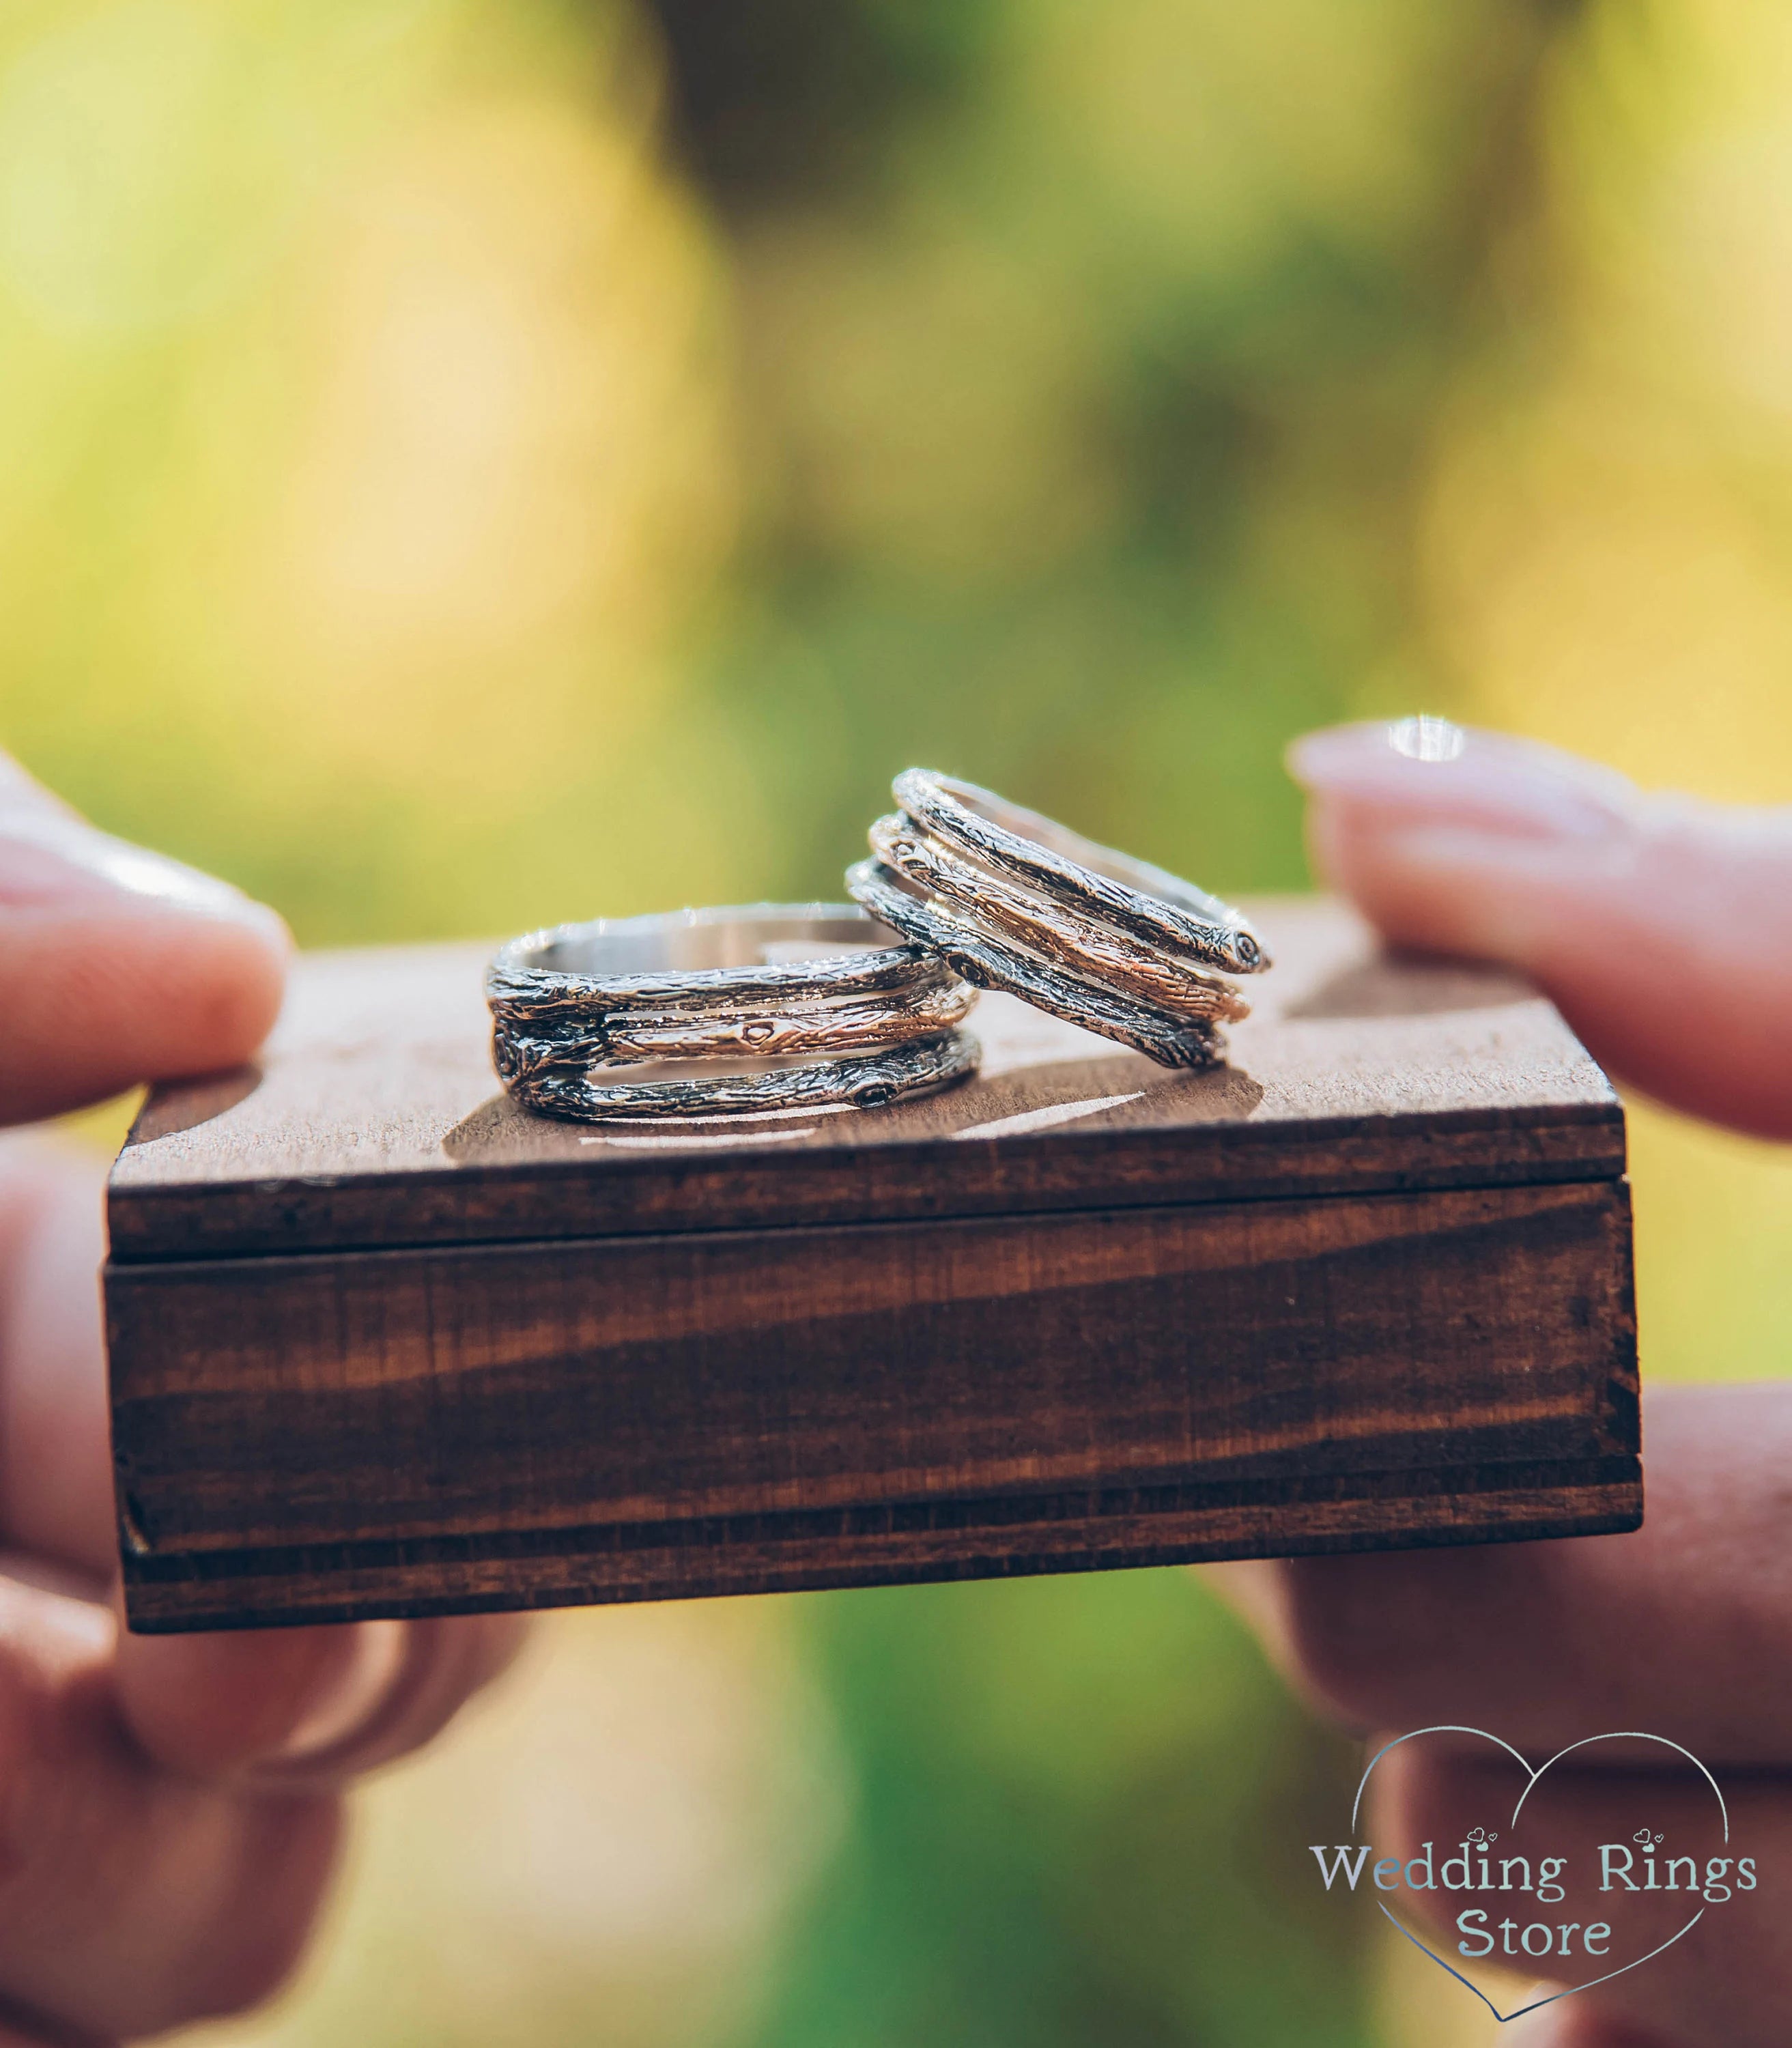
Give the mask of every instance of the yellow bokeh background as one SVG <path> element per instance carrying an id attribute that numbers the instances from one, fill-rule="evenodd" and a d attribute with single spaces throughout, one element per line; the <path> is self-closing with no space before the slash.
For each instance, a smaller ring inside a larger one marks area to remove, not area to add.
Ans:
<path id="1" fill-rule="evenodd" d="M 1297 807 L 1276 762 L 1303 724 L 1427 708 L 1538 735 L 1663 785 L 1744 803 L 1792 802 L 1792 15 L 1763 0 L 1419 6 L 1417 0 L 1162 0 L 724 10 L 534 0 L 14 0 L 0 33 L 0 737 L 103 824 L 217 869 L 279 905 L 308 943 L 500 933 L 560 917 L 829 890 L 890 772 L 917 758 L 973 772 L 1229 890 L 1298 880 Z M 1119 1911 L 1123 1842 L 1169 1784 L 1216 1842 L 1329 1786 L 1340 1766 L 1198 1592 L 1119 1581 L 856 1607 L 782 1600 L 553 1617 L 523 1671 L 431 1758 L 371 1787 L 329 1938 L 280 2007 L 209 2034 L 234 2045 L 839 2043 L 1007 2038 L 963 1987 L 987 1963 L 1013 2011 L 1073 1952 L 1081 1986 L 1150 1982 L 1150 2025 L 1108 2005 L 1109 2042 L 1474 2043 L 1493 2038 L 1460 1993 L 1358 1928 L 1334 1998 L 1316 1929 L 1278 1931 L 1271 1886 L 1241 1918 L 1189 1882 L 1186 1926 Z M 1792 1162 L 1636 1102 L 1631 1106 L 1645 1372 L 1658 1379 L 1777 1375 L 1792 1356 Z M 894 1812 L 997 1769 L 1053 1821 L 1043 1901 L 991 1847 L 1013 1816 L 898 1851 Z M 956 1869 L 1016 1889 L 955 1976 L 917 1930 Z M 853 2031 L 813 2016 L 853 1974 L 938 1991 Z M 1003 1646 L 983 1688 L 937 1681 L 894 1732 L 874 1710 L 893 1673 L 975 1669 L 978 1635 Z M 1014 2038 L 1098 2038 L 1061 1984 Z M 880 1907 L 840 1932 L 825 1912 L 855 1868 Z M 1109 1688 L 1079 1693 L 1049 1654 L 1069 1640 Z"/>

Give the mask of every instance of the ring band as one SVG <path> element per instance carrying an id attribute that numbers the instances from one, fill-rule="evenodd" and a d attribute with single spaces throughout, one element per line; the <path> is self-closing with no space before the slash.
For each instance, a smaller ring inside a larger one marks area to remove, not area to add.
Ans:
<path id="1" fill-rule="evenodd" d="M 1081 909 L 1016 886 L 963 858 L 943 843 L 919 836 L 906 816 L 898 814 L 878 820 L 870 829 L 870 843 L 877 858 L 912 886 L 1011 940 L 1023 950 L 1039 954 L 1078 979 L 1089 979 L 1177 1017 L 1205 1022 L 1241 1018 L 1250 1009 L 1232 983 L 1211 972 L 1183 964 L 1111 925 L 1088 916 Z"/>
<path id="2" fill-rule="evenodd" d="M 1248 1005 L 1224 974 L 1255 972 L 1270 965 L 1268 952 L 1243 916 L 1219 899 L 1164 871 L 1102 846 L 984 789 L 928 770 L 909 769 L 892 785 L 900 810 L 871 827 L 871 859 L 848 870 L 848 890 L 859 902 L 916 943 L 937 949 L 964 976 L 1179 1068 L 1210 1065 L 1224 1050 L 1218 1022 L 1248 1014 Z"/>
<path id="3" fill-rule="evenodd" d="M 853 905 L 758 905 L 568 925 L 510 941 L 491 963 L 485 991 L 494 1019 L 494 1062 L 507 1089 L 527 1107 L 586 1120 L 840 1106 L 871 1107 L 946 1086 L 976 1070 L 977 1041 L 956 1028 L 976 995 L 939 956 L 924 953 Z"/>
<path id="4" fill-rule="evenodd" d="M 733 1072 L 716 1071 L 698 1077 L 662 1076 L 635 1080 L 598 1079 L 595 1073 L 554 1069 L 507 1083 L 514 1096 L 526 1107 L 543 1114 L 592 1122 L 654 1118 L 687 1119 L 716 1114 L 795 1112 L 836 1108 L 874 1109 L 943 1089 L 975 1074 L 979 1057 L 978 1042 L 970 1033 L 958 1030 L 882 1052 L 754 1071 L 753 1063 L 733 1063 Z"/>
<path id="5" fill-rule="evenodd" d="M 1004 991 L 1080 1027 L 1123 1043 L 1169 1067 L 1197 1069 L 1213 1065 L 1224 1051 L 1224 1038 L 1215 1025 L 1195 1018 L 1174 1018 L 1106 989 L 1061 973 L 1044 960 L 1009 943 L 960 913 L 913 894 L 898 874 L 873 859 L 847 871 L 849 892 L 882 921 L 942 955 L 968 979 L 984 988 Z"/>
<path id="6" fill-rule="evenodd" d="M 1096 920 L 1118 925 L 1178 959 L 1234 973 L 1259 972 L 1271 964 L 1261 941 L 1243 916 L 1225 903 L 1166 871 L 1086 839 L 1040 814 L 1012 804 L 978 786 L 926 770 L 910 769 L 897 776 L 892 789 L 898 804 L 924 837 L 946 841 L 982 867 L 1010 875 L 1026 886 L 1076 904 Z"/>

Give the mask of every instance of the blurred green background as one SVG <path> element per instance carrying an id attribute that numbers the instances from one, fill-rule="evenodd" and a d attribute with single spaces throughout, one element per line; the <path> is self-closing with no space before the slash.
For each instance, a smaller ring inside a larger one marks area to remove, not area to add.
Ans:
<path id="1" fill-rule="evenodd" d="M 560 917 L 836 890 L 891 772 L 915 759 L 974 776 L 1227 891 L 1301 882 L 1297 808 L 1278 757 L 1306 725 L 1422 707 L 1528 730 L 1715 797 L 1792 799 L 1792 13 L 1775 0 L 12 0 L 0 20 L 0 703 L 6 744 L 105 824 L 220 871 L 281 906 L 307 943 L 502 932 Z M 511 1686 L 429 1760 L 374 1787 L 331 1937 L 281 2007 L 224 2031 L 241 2048 L 615 2043 L 622 2048 L 1116 2048 L 1480 2042 L 1475 2015 L 1295 1875 L 1352 1773 L 1346 1746 L 1311 1728 L 1202 1588 L 1173 1572 L 553 1616 Z M 1767 1150 L 1697 1132 L 1639 1105 L 1634 1127 L 1646 1367 L 1656 1377 L 1778 1373 L 1792 1348 L 1792 1169 Z"/>

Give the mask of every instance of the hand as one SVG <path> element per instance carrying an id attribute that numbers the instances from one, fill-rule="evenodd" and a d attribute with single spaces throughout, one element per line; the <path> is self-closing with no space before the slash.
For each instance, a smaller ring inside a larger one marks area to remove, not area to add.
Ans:
<path id="1" fill-rule="evenodd" d="M 189 1637 L 131 1637 L 107 1596 L 116 1559 L 96 1276 L 103 1251 L 100 1170 L 41 1138 L 14 1136 L 0 1147 L 0 2048 L 131 2038 L 258 2001 L 296 1961 L 330 1878 L 340 1827 L 339 1790 L 351 1776 L 425 1742 L 510 1658 L 519 1635 L 512 1616 Z M 289 942 L 279 918 L 219 882 L 95 832 L 0 758 L 0 1123 L 45 1116 L 132 1084 L 235 1065 L 254 1050 L 277 1010 Z"/>
<path id="2" fill-rule="evenodd" d="M 1567 1744 L 1612 1729 L 1641 1729 L 1684 1744 L 1715 1771 L 1729 1798 L 1735 1839 L 1759 1860 L 1760 1889 L 1730 1901 L 1660 1959 L 1514 2025 L 1513 2048 L 1763 2048 L 1792 2039 L 1792 1957 L 1782 1932 L 1792 1855 L 1792 1388 L 1773 1385 L 1661 1391 L 1646 1399 L 1647 1524 L 1634 1536 L 1216 1568 L 1278 1658 L 1325 1711 L 1362 1730 L 1394 1733 L 1449 1723 L 1491 1730 L 1540 1762 Z M 1316 734 L 1294 748 L 1292 770 L 1311 793 L 1310 840 L 1318 866 L 1395 942 L 1509 964 L 1536 979 L 1608 1069 L 1664 1102 L 1762 1135 L 1792 1138 L 1792 812 L 1735 811 L 1641 793 L 1612 773 L 1526 742 L 1473 732 L 1454 761 L 1407 758 L 1379 726 Z M 1376 1821 L 1377 1842 L 1441 1839 L 1440 1812 L 1466 1810 L 1481 1765 L 1425 1746 L 1395 1753 Z M 1561 1824 L 1593 1840 L 1628 1838 L 1637 1802 L 1608 1771 L 1583 1770 L 1553 1795 Z M 1704 1805 L 1666 1779 L 1650 1814 Z"/>

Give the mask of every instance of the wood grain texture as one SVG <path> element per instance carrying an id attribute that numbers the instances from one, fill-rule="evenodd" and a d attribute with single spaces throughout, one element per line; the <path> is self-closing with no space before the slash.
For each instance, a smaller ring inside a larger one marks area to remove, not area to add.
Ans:
<path id="1" fill-rule="evenodd" d="M 134 1621 L 296 1619 L 346 1612 L 339 1573 L 386 1588 L 363 1612 L 428 1612 L 498 1577 L 514 1598 L 595 1598 L 1239 1552 L 1240 1548 L 1619 1527 L 1637 1517 L 1636 1383 L 1627 1289 L 1628 1211 L 1620 1183 L 1545 1187 L 519 1245 L 121 1268 L 110 1279 L 114 1428 Z M 250 1584 L 284 1583 L 278 1612 L 246 1603 Z"/>
<path id="2" fill-rule="evenodd" d="M 984 1078 L 937 1102 L 744 1132 L 590 1132 L 526 1117 L 494 1092 L 476 1002 L 479 949 L 436 948 L 311 963 L 264 1067 L 154 1098 L 115 1170 L 107 1287 L 114 1442 L 129 1618 L 140 1629 L 225 1627 L 1612 1531 L 1641 1519 L 1638 1398 L 1622 1110 L 1550 1006 L 1498 976 L 1378 960 L 1355 921 L 1331 906 L 1291 902 L 1256 913 L 1283 961 L 1221 1072 L 1177 1076 L 1019 1009 L 977 1013 L 993 1054 Z"/>
<path id="3" fill-rule="evenodd" d="M 479 983 L 488 947 L 439 947 L 320 956 L 301 964 L 287 1012 L 257 1069 L 157 1091 L 116 1166 L 109 1205 L 113 1257 L 118 1261 L 381 1246 L 741 1228 L 1613 1177 L 1623 1172 L 1623 1115 L 1608 1083 L 1551 1007 L 1522 983 L 1484 969 L 1382 960 L 1360 921 L 1336 904 L 1284 898 L 1250 906 L 1279 964 L 1250 991 L 1255 1014 L 1232 1028 L 1229 1064 L 1206 1074 L 1177 1074 L 999 996 L 985 996 L 970 1020 L 987 1049 L 983 1075 L 968 1085 L 921 1103 L 720 1133 L 605 1133 L 529 1115 L 497 1089 Z"/>

